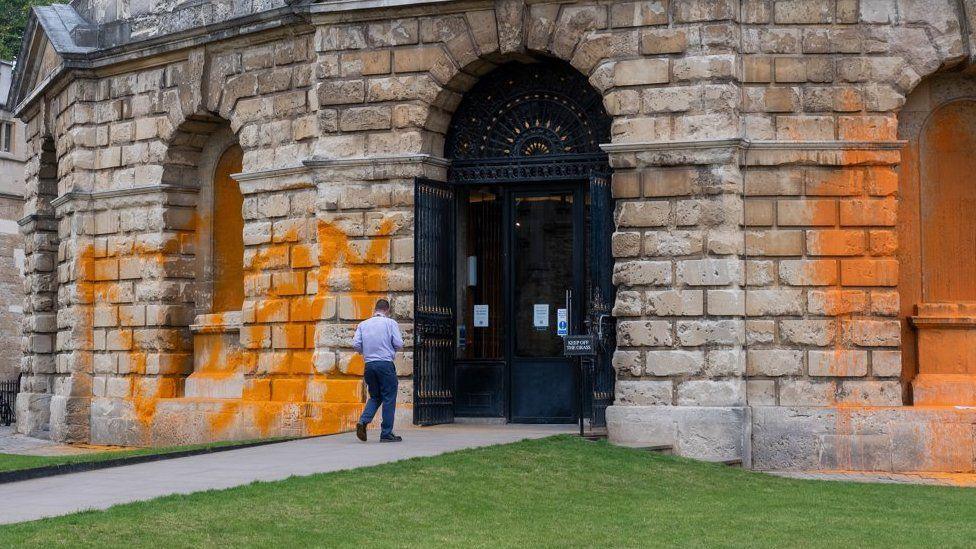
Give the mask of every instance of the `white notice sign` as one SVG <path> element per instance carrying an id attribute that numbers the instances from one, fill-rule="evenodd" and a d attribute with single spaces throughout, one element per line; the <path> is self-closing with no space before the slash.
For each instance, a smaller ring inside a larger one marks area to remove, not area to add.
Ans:
<path id="1" fill-rule="evenodd" d="M 562 337 L 568 335 L 568 320 L 567 309 L 563 308 L 559 308 L 557 311 L 557 336 Z"/>
<path id="2" fill-rule="evenodd" d="M 546 329 L 549 325 L 549 304 L 534 304 L 533 317 L 533 326 L 538 329 Z"/>
<path id="3" fill-rule="evenodd" d="M 489 327 L 489 305 L 485 304 L 475 304 L 473 310 L 473 323 L 474 327 Z"/>

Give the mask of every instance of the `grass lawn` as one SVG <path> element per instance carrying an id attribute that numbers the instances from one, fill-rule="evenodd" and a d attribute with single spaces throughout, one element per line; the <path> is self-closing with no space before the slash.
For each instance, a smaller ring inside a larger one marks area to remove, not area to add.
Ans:
<path id="1" fill-rule="evenodd" d="M 972 547 L 976 542 L 976 490 L 963 488 L 823 482 L 792 480 L 559 436 L 553 438 L 416 459 L 381 466 L 150 501 L 0 528 L 0 546 L 144 547 L 233 546 L 369 546 L 588 547 L 686 546 L 701 547 Z"/>
<path id="2" fill-rule="evenodd" d="M 0 453 L 0 472 L 10 471 L 57 465 L 101 461 L 136 456 L 162 454 L 241 444 L 241 441 L 231 441 L 194 445 L 154 448 L 143 448 L 128 450 L 112 450 L 82 454 L 62 456 L 34 456 Z"/>

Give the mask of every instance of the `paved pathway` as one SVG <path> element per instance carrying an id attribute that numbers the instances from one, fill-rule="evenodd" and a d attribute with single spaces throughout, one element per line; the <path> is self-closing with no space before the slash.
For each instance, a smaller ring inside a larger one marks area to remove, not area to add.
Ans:
<path id="1" fill-rule="evenodd" d="M 421 456 L 430 456 L 460 449 L 507 443 L 572 431 L 572 426 L 488 425 L 446 425 L 434 427 L 401 430 L 405 442 L 393 444 L 378 444 L 378 431 L 370 431 L 370 443 L 363 444 L 351 433 L 107 469 L 24 481 L 0 485 L 0 523 L 11 523 L 67 514 L 88 509 L 104 509 L 117 504 L 150 499 L 160 496 L 234 487 L 256 481 L 274 481 L 289 477 L 361 467 Z"/>

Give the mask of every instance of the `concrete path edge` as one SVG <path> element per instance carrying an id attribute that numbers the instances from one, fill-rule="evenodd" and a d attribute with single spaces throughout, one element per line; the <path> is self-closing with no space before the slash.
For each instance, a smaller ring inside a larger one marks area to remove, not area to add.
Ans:
<path id="1" fill-rule="evenodd" d="M 289 442 L 306 438 L 319 438 L 313 437 L 280 438 L 247 442 L 179 451 L 123 457 L 119 458 L 37 467 L 10 471 L 0 472 L 0 485 L 34 479 L 124 466 L 234 450 Z"/>

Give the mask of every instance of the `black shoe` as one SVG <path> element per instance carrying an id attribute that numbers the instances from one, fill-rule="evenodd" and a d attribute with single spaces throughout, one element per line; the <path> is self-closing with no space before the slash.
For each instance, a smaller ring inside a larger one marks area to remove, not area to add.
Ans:
<path id="1" fill-rule="evenodd" d="M 391 434 L 392 435 L 385 436 L 381 436 L 380 441 L 381 442 L 401 442 L 403 438 L 397 435 Z"/>
<path id="2" fill-rule="evenodd" d="M 367 425 L 364 423 L 357 423 L 356 428 L 356 435 L 359 440 L 364 442 L 367 441 Z"/>

